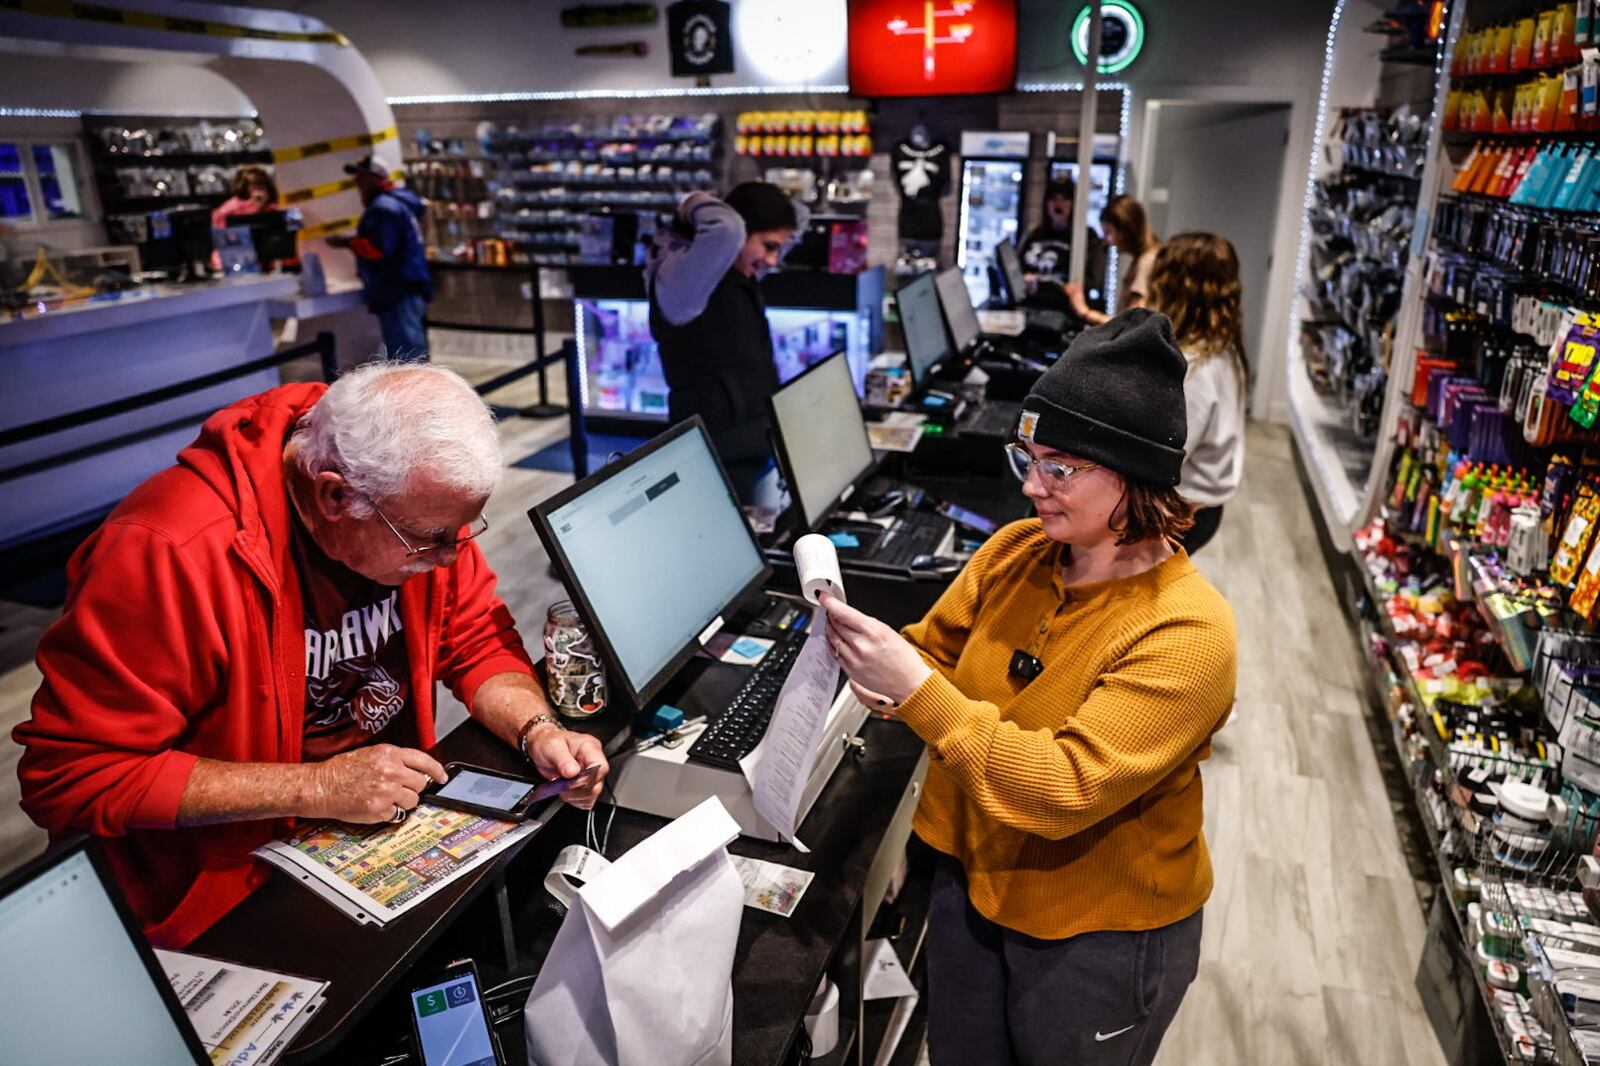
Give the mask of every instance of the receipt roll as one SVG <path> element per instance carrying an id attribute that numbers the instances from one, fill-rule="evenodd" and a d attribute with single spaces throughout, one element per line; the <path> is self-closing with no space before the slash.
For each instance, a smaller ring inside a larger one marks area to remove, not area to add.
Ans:
<path id="1" fill-rule="evenodd" d="M 842 600 L 846 599 L 836 550 L 833 542 L 823 535 L 812 533 L 800 537 L 795 543 L 793 551 L 799 582 L 805 599 L 815 605 L 820 604 L 820 593 L 830 591 Z"/>

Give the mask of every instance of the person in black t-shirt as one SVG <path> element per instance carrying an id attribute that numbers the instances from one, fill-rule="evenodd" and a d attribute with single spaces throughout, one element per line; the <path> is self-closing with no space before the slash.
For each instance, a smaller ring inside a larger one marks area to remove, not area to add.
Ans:
<path id="1" fill-rule="evenodd" d="M 1052 181 L 1046 189 L 1041 221 L 1023 240 L 1018 252 L 1030 293 L 1023 302 L 1025 306 L 1071 313 L 1072 307 L 1064 287 L 1068 280 L 1071 245 L 1071 230 L 1076 187 L 1070 177 Z M 1095 230 L 1086 227 L 1087 246 L 1085 265 L 1086 299 L 1091 308 L 1104 311 L 1104 279 L 1106 274 L 1107 256 L 1104 242 Z"/>

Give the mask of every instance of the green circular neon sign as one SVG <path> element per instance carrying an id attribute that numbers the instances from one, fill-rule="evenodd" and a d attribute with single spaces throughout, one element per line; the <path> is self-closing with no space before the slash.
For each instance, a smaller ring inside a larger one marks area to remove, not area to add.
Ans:
<path id="1" fill-rule="evenodd" d="M 1145 23 L 1138 9 L 1128 0 L 1102 0 L 1102 48 L 1098 70 L 1100 74 L 1116 74 L 1130 66 L 1140 54 L 1145 40 Z M 1080 65 L 1087 65 L 1091 11 L 1086 5 L 1075 18 L 1070 37 L 1073 52 Z"/>

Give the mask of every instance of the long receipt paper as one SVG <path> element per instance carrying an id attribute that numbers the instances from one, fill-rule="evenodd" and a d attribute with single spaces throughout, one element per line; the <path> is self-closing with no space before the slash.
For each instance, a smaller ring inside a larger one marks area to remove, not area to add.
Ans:
<path id="1" fill-rule="evenodd" d="M 845 599 L 835 546 L 825 537 L 811 533 L 796 541 L 794 553 L 800 583 L 806 599 L 817 606 L 809 634 L 778 695 L 768 728 L 761 742 L 740 764 L 753 792 L 753 804 L 758 814 L 798 849 L 806 850 L 795 834 L 802 795 L 813 768 L 838 683 L 840 667 L 826 638 L 826 612 L 818 600 L 823 590 Z"/>

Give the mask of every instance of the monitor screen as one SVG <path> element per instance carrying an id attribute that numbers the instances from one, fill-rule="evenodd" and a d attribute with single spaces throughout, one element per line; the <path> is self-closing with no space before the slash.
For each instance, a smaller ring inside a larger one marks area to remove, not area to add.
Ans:
<path id="1" fill-rule="evenodd" d="M 727 477 L 715 457 L 699 418 L 678 425 L 614 464 L 535 507 L 530 514 L 548 551 L 568 577 L 567 583 L 607 659 L 610 676 L 623 683 L 637 706 L 643 706 L 700 645 L 699 636 L 720 616 L 770 575 Z"/>
<path id="2" fill-rule="evenodd" d="M 844 352 L 839 352 L 820 362 L 777 391 L 770 400 L 784 476 L 807 529 L 816 529 L 850 486 L 873 465 L 873 455 Z"/>
<path id="3" fill-rule="evenodd" d="M 959 354 L 967 353 L 978 340 L 981 333 L 981 328 L 960 268 L 950 267 L 936 276 L 936 287 L 944 318 L 949 330 L 955 352 Z"/>
<path id="4" fill-rule="evenodd" d="M 996 247 L 996 257 L 1009 305 L 1014 308 L 1019 307 L 1026 295 L 1026 284 L 1016 244 L 1012 241 L 1005 241 Z"/>
<path id="5" fill-rule="evenodd" d="M 182 1018 L 171 990 L 158 983 L 167 981 L 147 946 L 132 939 L 141 935 L 125 923 L 112 894 L 87 850 L 86 840 L 16 882 L 0 900 L 0 1031 L 0 1058 L 9 1066 L 52 1066 L 63 1063 L 205 1063 L 198 1040 Z"/>
<path id="6" fill-rule="evenodd" d="M 858 96 L 918 96 L 1010 92 L 1015 86 L 1017 61 L 1017 0 L 973 0 L 938 4 L 915 0 L 848 0 L 848 74 L 851 94 Z"/>
<path id="7" fill-rule="evenodd" d="M 934 274 L 929 273 L 920 276 L 895 291 L 895 301 L 905 339 L 909 366 L 914 387 L 920 389 L 925 385 L 935 369 L 951 355 L 949 341 L 940 307 Z"/>

